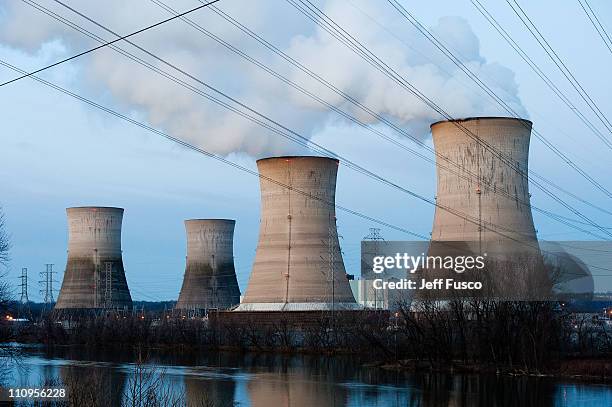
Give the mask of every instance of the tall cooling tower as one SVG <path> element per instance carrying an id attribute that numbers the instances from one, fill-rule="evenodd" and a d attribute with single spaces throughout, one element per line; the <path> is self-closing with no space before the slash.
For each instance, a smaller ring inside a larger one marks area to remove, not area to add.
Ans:
<path id="1" fill-rule="evenodd" d="M 121 240 L 121 230 L 123 214 L 123 208 L 105 207 L 77 207 L 67 208 L 68 226 L 68 258 L 61 289 L 55 309 L 82 309 L 131 307 L 132 303 L 126 280 L 122 259 Z"/>
<path id="2" fill-rule="evenodd" d="M 279 157 L 257 160 L 260 177 L 261 199 L 261 214 L 259 240 L 254 264 L 245 296 L 238 310 L 306 310 L 349 309 L 358 307 L 352 294 L 340 251 L 336 226 L 335 207 L 335 191 L 338 161 L 330 158 L 301 156 L 303 157 Z"/>
<path id="3" fill-rule="evenodd" d="M 185 273 L 183 283 L 176 308 L 181 309 L 226 309 L 240 302 L 240 293 L 234 267 L 233 246 L 234 220 L 214 219 L 195 219 L 185 221 L 185 225 L 187 237 L 187 256 Z"/>
<path id="4" fill-rule="evenodd" d="M 542 274 L 542 262 L 531 212 L 527 173 L 531 128 L 532 122 L 522 119 L 494 117 L 481 117 L 433 123 L 431 127 L 434 145 L 437 155 L 437 201 L 432 232 L 430 251 L 445 251 L 445 245 L 439 242 L 453 242 L 473 253 L 488 253 L 490 260 L 514 263 L 515 273 L 500 269 L 493 282 L 501 291 L 513 284 L 512 291 L 515 297 L 523 297 L 524 291 L 529 284 L 547 286 Z M 441 162 L 440 156 L 445 157 L 452 162 L 459 164 L 459 168 L 445 160 Z M 521 277 L 522 288 L 515 287 Z M 505 158 L 499 158 L 498 152 Z M 516 275 L 518 269 L 522 275 Z"/>

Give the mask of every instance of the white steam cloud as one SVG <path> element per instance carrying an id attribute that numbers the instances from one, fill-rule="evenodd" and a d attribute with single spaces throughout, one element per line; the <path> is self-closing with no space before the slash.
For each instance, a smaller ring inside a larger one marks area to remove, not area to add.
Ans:
<path id="1" fill-rule="evenodd" d="M 103 49 L 80 59 L 74 85 L 91 95 L 110 97 L 121 107 L 141 114 L 148 122 L 200 147 L 219 154 L 245 153 L 255 157 L 299 152 L 300 147 L 216 105 L 109 49 Z M 442 118 L 404 89 L 368 64 L 288 4 L 280 0 L 244 1 L 227 1 L 218 3 L 221 9 L 261 35 L 341 90 L 379 114 L 423 138 L 429 134 L 429 124 Z M 175 20 L 130 39 L 136 43 L 206 82 L 309 138 L 321 133 L 330 122 L 337 126 L 339 116 L 314 100 L 283 83 L 179 20 Z M 508 114 L 481 91 L 456 67 L 394 10 L 379 3 L 365 0 L 327 0 L 320 3 L 326 14 L 350 32 L 379 57 L 454 117 Z M 34 53 L 51 43 L 61 42 L 66 56 L 98 44 L 21 1 L 11 1 L 0 4 L 0 43 Z M 328 102 L 367 123 L 376 124 L 376 120 L 258 44 L 210 10 L 203 9 L 188 15 L 190 19 Z M 438 38 L 457 50 L 463 62 L 520 115 L 527 115 L 518 96 L 518 88 L 512 71 L 498 64 L 487 62 L 480 52 L 479 42 L 466 21 L 458 17 L 443 17 L 430 29 Z M 103 2 L 65 0 L 71 6 L 119 33 L 126 34 L 168 17 L 169 13 L 151 1 L 108 0 Z M 35 1 L 108 40 L 116 38 L 49 0 Z M 125 43 L 118 43 L 121 47 L 203 90 L 202 86 Z M 195 0 L 162 1 L 179 12 L 201 4 Z"/>

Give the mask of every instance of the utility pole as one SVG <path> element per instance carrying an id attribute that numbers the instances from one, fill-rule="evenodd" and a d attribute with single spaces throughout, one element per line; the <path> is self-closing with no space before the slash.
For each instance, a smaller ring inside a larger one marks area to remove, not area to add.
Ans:
<path id="1" fill-rule="evenodd" d="M 29 302 L 28 295 L 28 291 L 27 268 L 22 268 L 20 279 L 21 281 L 20 285 L 21 289 L 21 295 L 20 302 L 24 304 L 28 303 Z"/>
<path id="2" fill-rule="evenodd" d="M 53 269 L 53 264 L 46 264 L 46 269 L 44 272 L 40 272 L 40 275 L 43 279 L 39 283 L 44 286 L 44 289 L 41 289 L 40 292 L 44 297 L 44 302 L 48 304 L 54 302 L 53 290 L 53 283 L 56 282 L 53 278 L 53 274 L 56 273 Z"/>

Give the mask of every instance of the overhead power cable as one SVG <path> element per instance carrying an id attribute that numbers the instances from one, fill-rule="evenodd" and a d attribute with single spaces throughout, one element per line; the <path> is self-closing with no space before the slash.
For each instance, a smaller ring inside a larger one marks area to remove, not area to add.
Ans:
<path id="1" fill-rule="evenodd" d="M 491 226 L 504 230 L 513 231 L 508 228 L 501 227 L 498 225 L 494 225 L 489 222 L 483 222 L 490 227 L 483 224 L 482 220 L 467 216 L 451 208 L 447 208 L 436 203 L 384 179 L 360 167 L 341 157 L 338 158 L 342 158 L 344 164 L 353 169 L 388 185 L 399 189 L 402 191 L 449 212 L 470 222 L 491 230 Z M 269 120 L 268 118 L 251 109 L 221 92 L 200 81 L 196 78 L 188 74 L 138 46 L 129 40 L 125 41 L 160 61 L 176 69 L 207 87 L 219 93 L 252 112 Z M 257 122 L 270 130 L 290 139 L 300 144 L 300 140 L 297 140 L 290 135 L 279 133 L 276 129 L 268 127 L 265 123 Z M 236 110 L 220 101 L 210 97 L 210 95 L 203 95 L 207 98 L 221 104 L 225 107 L 245 117 L 243 113 Z M 338 155 L 318 145 L 316 146 L 323 149 L 318 153 L 336 156 Z M 294 132 L 293 135 L 297 136 L 307 143 L 303 146 L 313 149 L 307 139 Z M 84 17 L 95 23 L 101 27 L 117 36 L 120 36 L 103 26 L 81 14 Z M 271 121 L 275 124 L 290 132 L 292 131 L 273 121 Z M 252 117 L 246 117 L 252 119 Z"/>
<path id="2" fill-rule="evenodd" d="M 222 95 L 259 116 L 292 133 L 288 135 L 278 131 L 278 130 L 250 117 L 207 94 L 202 94 L 175 77 L 169 76 L 146 62 L 141 60 L 137 57 L 131 58 L 137 62 L 144 64 L 159 73 L 176 82 L 186 86 L 210 100 L 220 104 L 236 113 L 256 122 L 266 128 L 307 148 L 313 149 L 313 143 L 316 148 L 313 150 L 319 153 L 337 157 L 341 159 L 342 163 L 350 168 L 402 191 L 436 206 L 468 221 L 492 231 L 491 227 L 511 232 L 520 233 L 508 228 L 483 221 L 447 207 L 440 205 L 433 201 L 423 197 L 384 179 L 357 165 L 329 150 L 315 143 L 310 142 L 308 139 L 275 122 L 269 118 L 244 105 L 187 73 L 130 41 L 125 41 L 161 62 L 168 65 L 210 89 Z M 119 35 L 79 12 L 57 0 L 55 1 L 93 23 L 116 36 Z M 544 214 L 575 229 L 581 229 L 577 226 L 569 223 L 558 216 L 547 211 L 541 210 Z M 580 230 L 601 239 L 601 237 L 583 229 Z M 29 3 L 30 5 L 30 0 L 23 0 Z M 116 46 L 111 45 L 114 50 Z M 127 56 L 124 50 L 122 53 Z M 93 36 L 90 32 L 88 36 Z M 97 41 L 102 41 L 98 37 Z M 76 29 L 73 25 L 69 25 Z"/>
<path id="3" fill-rule="evenodd" d="M 147 62 L 132 54 L 114 45 L 110 45 L 111 48 L 134 61 L 156 72 L 180 85 L 185 87 L 199 94 L 201 94 L 190 86 L 177 78 L 158 68 L 151 65 Z M 23 1 L 39 10 L 89 37 L 103 43 L 101 38 L 77 25 L 35 2 L 31 0 L 21 0 Z M 537 208 L 534 209 L 572 228 L 591 234 L 596 237 L 598 236 L 571 223 L 559 215 Z M 72 10 L 87 19 L 88 17 L 80 14 L 77 10 Z M 205 93 L 204 96 L 210 99 Z M 94 21 L 91 21 L 95 24 L 98 24 Z M 269 130 L 276 131 L 275 129 L 271 129 Z M 506 231 L 511 229 L 505 228 Z M 241 112 L 234 112 L 239 114 Z M 462 176 L 462 174 L 458 174 L 457 175 Z M 304 146 L 308 147 L 305 143 Z"/>
<path id="4" fill-rule="evenodd" d="M 125 41 L 137 47 L 148 54 L 163 62 L 165 62 L 159 58 L 151 54 L 147 51 L 129 41 Z M 354 167 L 352 163 L 348 162 L 351 165 L 348 165 L 351 168 L 355 169 L 355 168 L 359 171 L 364 171 L 364 169 L 360 167 Z M 379 179 L 380 181 L 380 177 L 375 176 L 375 174 L 370 173 L 366 170 L 365 174 L 369 176 L 374 176 L 375 179 Z M 439 205 L 436 205 L 439 207 L 448 211 L 452 213 L 454 213 L 455 212 L 451 209 L 445 208 Z M 332 152 L 328 150 L 324 150 L 323 152 L 329 154 L 331 153 L 332 156 L 338 156 Z M 416 197 L 417 195 L 408 190 L 404 191 L 407 192 L 411 194 Z M 492 230 L 495 233 L 500 234 L 499 232 Z M 512 240 L 516 240 L 509 237 L 505 236 L 506 237 Z M 235 103 L 241 104 L 239 102 L 235 101 Z M 253 112 L 259 114 L 261 117 L 261 113 Z M 245 108 L 249 109 L 248 107 L 244 106 Z M 465 219 L 469 221 L 470 220 L 463 217 Z M 484 228 L 488 229 L 485 225 Z M 480 219 L 478 224 L 480 225 Z M 296 132 L 295 134 L 299 136 Z M 347 164 L 345 161 L 345 165 L 347 165 Z M 227 96 L 223 94 L 223 95 L 227 97 Z M 232 99 L 228 97 L 228 98 L 232 100 Z M 274 123 L 278 125 L 278 124 L 274 122 Z M 168 64 L 167 62 L 164 63 Z M 459 216 L 461 215 L 456 214 Z M 504 236 L 502 233 L 501 235 Z M 422 196 L 421 199 L 423 199 Z M 218 92 L 221 93 L 223 92 Z"/>
<path id="5" fill-rule="evenodd" d="M 505 0 L 527 29 L 545 52 L 580 96 L 610 133 L 612 133 L 612 124 L 596 103 L 570 70 L 533 22 L 525 11 L 516 0 Z"/>
<path id="6" fill-rule="evenodd" d="M 588 3 L 588 0 L 578 0 L 581 7 L 587 16 L 593 26 L 609 51 L 612 55 L 612 40 L 608 34 L 605 28 L 600 21 L 595 12 Z"/>
<path id="7" fill-rule="evenodd" d="M 318 153 L 338 158 L 345 166 L 384 184 L 455 215 L 469 222 L 513 240 L 513 238 L 503 235 L 495 228 L 519 234 L 523 232 L 514 231 L 501 225 L 495 225 L 491 223 L 463 213 L 449 207 L 438 204 L 434 201 L 386 179 L 325 148 L 283 125 L 206 83 L 171 63 L 161 58 L 131 41 L 124 38 L 123 40 L 153 58 L 179 72 L 210 90 L 229 100 L 250 113 L 246 113 L 219 99 L 196 88 L 192 88 L 208 99 L 254 122 L 271 131 Z M 92 19 L 56 0 L 59 4 L 69 8 L 84 18 L 116 36 L 121 36 Z M 108 44 L 113 48 L 113 44 Z M 593 235 L 599 238 L 601 236 Z"/>
<path id="8" fill-rule="evenodd" d="M 131 33 L 118 38 L 82 52 L 36 70 L 2 83 L 0 83 L 0 87 L 4 86 L 30 76 L 41 72 L 53 67 L 64 63 L 95 51 L 115 43 L 126 39 L 176 19 L 211 5 L 220 1 L 221 0 L 213 0 L 206 3 L 179 14 L 153 24 L 140 29 Z"/>
<path id="9" fill-rule="evenodd" d="M 479 137 L 434 102 L 382 60 L 344 29 L 308 0 L 285 0 L 302 13 L 364 60 L 397 83 L 428 106 L 448 120 L 461 131 L 478 144 L 483 147 L 504 164 L 521 176 L 528 177 L 532 183 L 547 195 L 573 213 L 604 233 L 610 236 L 609 232 L 601 229 L 596 223 L 568 204 L 539 182 L 535 180 L 514 162 L 512 158 L 501 152 Z M 554 184 L 550 180 L 544 180 L 548 184 Z"/>
<path id="10" fill-rule="evenodd" d="M 586 116 L 559 88 L 550 78 L 519 45 L 508 32 L 494 17 L 479 0 L 470 0 L 474 6 L 500 35 L 531 69 L 564 104 L 599 138 L 606 138 L 603 134 Z"/>
<path id="11" fill-rule="evenodd" d="M 508 113 L 513 117 L 520 118 L 520 115 L 500 97 L 467 66 L 443 43 L 416 19 L 413 14 L 403 7 L 398 0 L 387 0 L 390 4 L 442 53 L 455 65 L 465 73 L 470 79 Z M 575 163 L 563 152 L 533 127 L 532 132 L 537 139 L 541 141 L 544 145 L 579 174 L 605 194 L 612 199 L 612 193 L 600 183 L 598 182 L 583 169 Z M 612 145 L 604 136 L 600 139 L 611 149 Z M 528 127 L 523 121 L 523 126 Z"/>
<path id="12" fill-rule="evenodd" d="M 370 116 L 392 128 L 400 134 L 414 141 L 419 146 L 432 152 L 438 158 L 453 165 L 459 165 L 438 153 L 432 148 L 400 127 L 370 109 L 352 97 L 336 87 L 330 82 L 299 62 L 251 29 L 246 26 L 224 11 L 213 5 L 210 9 L 212 11 L 244 33 L 259 43 L 264 47 L 280 57 L 288 63 L 351 103 Z M 612 215 L 612 212 L 591 203 L 565 189 L 538 175 L 535 171 L 529 172 L 535 177 L 549 184 L 556 189 L 589 206 L 603 213 Z M 198 1 L 203 2 L 203 0 Z"/>
<path id="13" fill-rule="evenodd" d="M 364 214 L 358 211 L 339 205 L 320 197 L 298 189 L 292 186 L 261 174 L 256 171 L 218 155 L 210 152 L 148 125 L 75 93 L 51 82 L 34 75 L 29 75 L 28 77 L 56 90 L 103 111 L 115 117 L 153 133 L 159 136 L 182 146 L 232 167 L 243 172 L 267 181 L 311 199 L 319 201 L 327 205 L 332 206 L 339 210 L 376 224 L 425 240 L 430 240 L 426 236 L 413 232 L 407 229 L 378 219 Z M 4 66 L 16 72 L 26 74 L 26 71 L 0 59 L 0 65 Z M 586 264 L 590 267 L 601 270 L 612 271 L 612 269 Z M 612 276 L 612 274 L 594 274 L 594 276 Z M 552 255 L 559 256 L 556 253 L 550 252 Z M 544 253 L 550 253 L 545 251 L 541 251 Z"/>
<path id="14" fill-rule="evenodd" d="M 329 205 L 334 204 L 322 198 L 297 189 L 296 188 L 261 174 L 256 171 L 223 157 L 203 149 L 146 124 L 82 96 L 33 74 L 27 76 L 43 84 L 111 115 L 155 134 L 168 140 L 213 159 L 223 163 L 248 174 L 258 177 L 312 199 L 320 201 Z M 424 240 L 429 240 L 429 237 L 364 214 L 355 210 L 336 204 L 337 209 L 363 219 Z M 28 72 L 0 59 L 0 65 L 4 66 L 12 70 L 24 74 Z"/>
<path id="15" fill-rule="evenodd" d="M 323 78 L 304 67 L 303 65 L 289 57 L 275 47 L 270 44 L 266 44 L 266 48 L 270 49 L 278 55 L 280 55 L 302 71 L 377 120 L 389 126 L 401 136 L 411 139 L 435 155 L 438 162 L 438 167 L 446 170 L 466 180 L 478 183 L 482 182 L 491 192 L 514 199 L 510 194 L 493 187 L 490 183 L 479 179 L 479 175 L 475 174 L 431 148 L 420 140 L 384 117 L 368 108 L 349 95 L 334 86 Z M 252 57 L 209 31 L 188 17 L 180 17 L 183 21 L 192 27 L 265 71 L 273 76 L 328 108 L 338 113 L 343 117 L 376 134 L 382 138 L 422 159 L 435 165 L 433 160 L 413 150 L 369 125 L 362 122 L 344 111 L 329 103 Z M 575 226 L 563 221 L 563 217 L 539 208 L 519 199 L 519 203 L 569 226 Z M 169 12 L 176 14 L 176 11 L 160 0 L 150 0 Z M 224 12 L 221 16 L 232 22 L 244 32 L 249 33 L 244 27 L 238 26 L 237 22 L 230 20 Z M 454 171 L 442 164 L 442 160 L 449 163 L 462 171 Z M 467 172 L 470 178 L 460 172 Z"/>

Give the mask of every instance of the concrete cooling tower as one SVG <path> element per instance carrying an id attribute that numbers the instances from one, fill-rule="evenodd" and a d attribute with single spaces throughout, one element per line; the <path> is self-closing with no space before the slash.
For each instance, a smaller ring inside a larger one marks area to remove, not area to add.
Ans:
<path id="1" fill-rule="evenodd" d="M 123 208 L 105 207 L 77 207 L 67 208 L 68 226 L 68 258 L 61 289 L 55 309 L 64 309 L 122 308 L 131 307 L 132 303 L 126 280 L 122 259 L 121 240 L 121 230 L 123 214 Z"/>
<path id="2" fill-rule="evenodd" d="M 336 226 L 335 207 L 335 191 L 338 161 L 330 158 L 305 156 L 301 157 L 280 157 L 257 160 L 260 177 L 261 199 L 261 214 L 259 240 L 254 264 L 245 296 L 237 311 L 307 310 L 348 309 L 358 308 L 350 288 L 340 250 Z"/>
<path id="3" fill-rule="evenodd" d="M 214 219 L 195 219 L 185 221 L 185 225 L 187 237 L 187 253 L 185 274 L 176 309 L 185 309 L 202 310 L 213 309 L 227 309 L 239 303 L 240 299 L 240 292 L 235 273 L 233 251 L 234 220 Z"/>
<path id="4" fill-rule="evenodd" d="M 440 254 L 453 245 L 455 250 L 478 254 L 487 253 L 489 263 L 499 263 L 496 269 L 490 268 L 489 276 L 493 281 L 491 287 L 495 287 L 499 293 L 508 293 L 510 297 L 529 297 L 525 290 L 532 288 L 545 290 L 549 287 L 543 272 L 543 264 L 532 216 L 528 186 L 528 160 L 531 128 L 532 122 L 522 119 L 494 117 L 481 117 L 433 123 L 431 127 L 434 145 L 437 155 L 437 204 L 431 237 L 430 254 Z M 458 167 L 439 157 L 445 157 L 452 163 L 458 163 Z"/>

